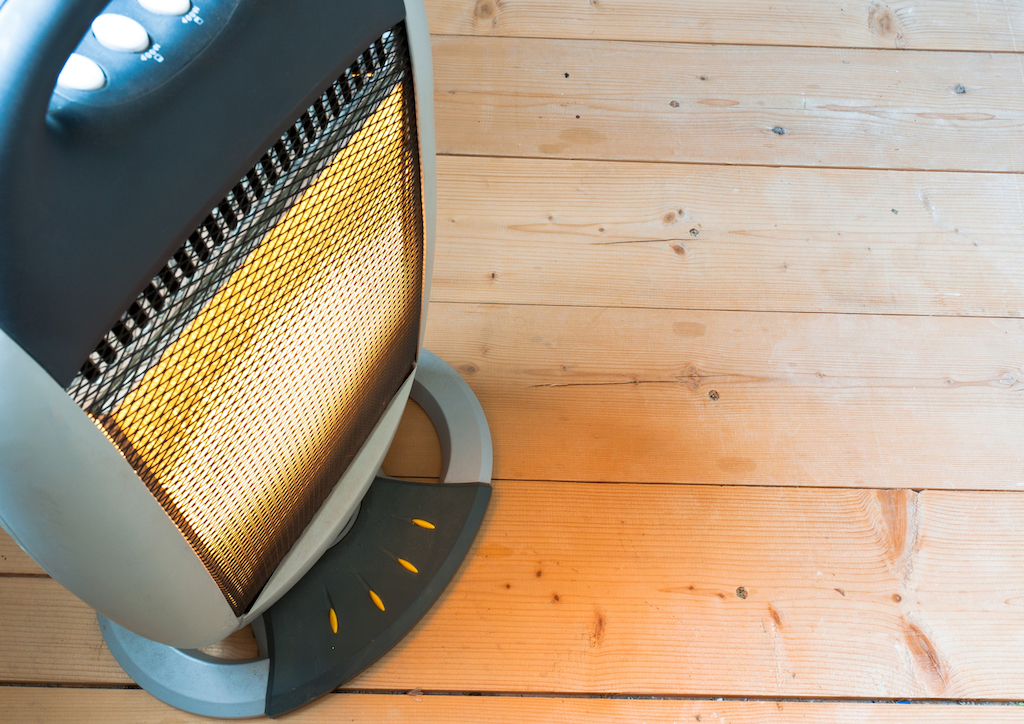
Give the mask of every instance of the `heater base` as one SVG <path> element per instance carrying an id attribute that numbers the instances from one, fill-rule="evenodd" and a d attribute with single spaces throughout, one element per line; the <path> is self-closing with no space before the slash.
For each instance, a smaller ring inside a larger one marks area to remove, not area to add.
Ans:
<path id="1" fill-rule="evenodd" d="M 181 650 L 145 639 L 98 614 L 100 626 L 110 650 L 126 672 L 145 690 L 167 703 L 193 713 L 228 718 L 284 714 L 334 689 L 373 663 L 404 636 L 440 596 L 470 548 L 484 516 L 490 496 L 491 446 L 489 429 L 477 399 L 458 373 L 430 352 L 422 350 L 411 397 L 425 409 L 437 429 L 442 449 L 442 484 L 414 483 L 377 475 L 364 498 L 350 533 L 328 550 L 299 582 L 263 614 L 268 657 L 245 661 L 219 660 L 195 650 Z"/>
<path id="2" fill-rule="evenodd" d="M 279 716 L 333 690 L 381 657 L 413 627 L 441 594 L 468 551 L 486 510 L 492 488 L 485 484 L 440 485 L 402 481 L 378 477 L 364 497 L 360 513 L 350 534 L 322 557 L 303 579 L 264 614 L 270 663 L 266 715 Z"/>

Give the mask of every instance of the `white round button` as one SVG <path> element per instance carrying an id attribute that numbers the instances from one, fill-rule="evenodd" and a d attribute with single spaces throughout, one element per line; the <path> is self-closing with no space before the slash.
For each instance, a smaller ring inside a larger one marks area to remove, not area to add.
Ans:
<path id="1" fill-rule="evenodd" d="M 92 31 L 99 42 L 105 47 L 111 50 L 123 52 L 139 53 L 146 50 L 150 44 L 150 39 L 147 32 L 143 26 L 135 20 L 119 14 L 107 13 L 99 16 L 92 22 Z"/>
<path id="2" fill-rule="evenodd" d="M 74 52 L 69 57 L 62 70 L 57 80 L 58 87 L 83 91 L 94 91 L 103 88 L 106 83 L 105 75 L 99 65 L 92 59 Z"/>
<path id="3" fill-rule="evenodd" d="M 179 16 L 187 14 L 191 8 L 191 4 L 190 0 L 138 0 L 140 5 L 145 9 L 155 14 L 174 16 Z"/>

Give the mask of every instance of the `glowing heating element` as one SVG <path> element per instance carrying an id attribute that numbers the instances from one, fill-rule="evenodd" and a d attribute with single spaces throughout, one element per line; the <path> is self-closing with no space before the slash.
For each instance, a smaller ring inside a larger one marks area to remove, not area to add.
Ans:
<path id="1" fill-rule="evenodd" d="M 237 614 L 246 610 L 322 503 L 409 372 L 416 353 L 423 271 L 418 172 L 408 84 L 398 81 L 336 153 L 269 230 L 110 414 L 94 415 L 97 423 L 124 453 L 205 564 Z"/>

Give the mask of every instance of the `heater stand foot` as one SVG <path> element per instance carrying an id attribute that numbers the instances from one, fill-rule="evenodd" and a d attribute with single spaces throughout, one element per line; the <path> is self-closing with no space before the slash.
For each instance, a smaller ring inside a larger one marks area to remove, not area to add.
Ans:
<path id="1" fill-rule="evenodd" d="M 270 662 L 266 714 L 278 717 L 332 690 L 370 665 L 400 640 L 433 604 L 452 578 L 472 543 L 487 507 L 491 490 L 489 485 L 477 483 L 446 485 L 408 482 L 378 477 L 363 500 L 361 513 L 349 535 L 320 559 L 304 578 L 264 614 Z"/>
<path id="2" fill-rule="evenodd" d="M 437 430 L 442 448 L 442 485 L 395 480 L 379 474 L 370 486 L 349 534 L 326 552 L 307 574 L 263 615 L 267 638 L 268 658 L 236 662 L 216 659 L 196 650 L 181 650 L 140 637 L 102 616 L 97 616 L 108 646 L 125 671 L 144 689 L 171 705 L 197 714 L 229 718 L 284 714 L 337 687 L 373 663 L 405 635 L 440 596 L 471 546 L 489 503 L 492 454 L 489 429 L 477 399 L 458 373 L 437 357 L 423 349 L 410 396 L 426 410 Z"/>

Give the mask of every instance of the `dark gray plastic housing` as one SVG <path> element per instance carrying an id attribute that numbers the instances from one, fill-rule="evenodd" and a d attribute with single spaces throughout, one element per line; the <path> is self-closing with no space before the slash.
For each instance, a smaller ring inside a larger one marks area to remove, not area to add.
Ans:
<path id="1" fill-rule="evenodd" d="M 176 249 L 275 140 L 365 47 L 406 15 L 403 0 L 211 0 L 200 3 L 222 27 L 201 26 L 202 42 L 177 46 L 172 38 L 160 48 L 169 63 L 179 47 L 195 56 L 169 64 L 158 81 L 119 72 L 124 82 L 136 85 L 138 92 L 125 95 L 115 76 L 92 102 L 76 102 L 73 91 L 54 100 L 53 87 L 66 59 L 87 36 L 91 21 L 109 5 L 109 0 L 8 0 L 0 4 L 0 327 L 63 387 L 67 387 L 90 352 Z M 354 49 L 339 56 L 339 48 Z"/>

